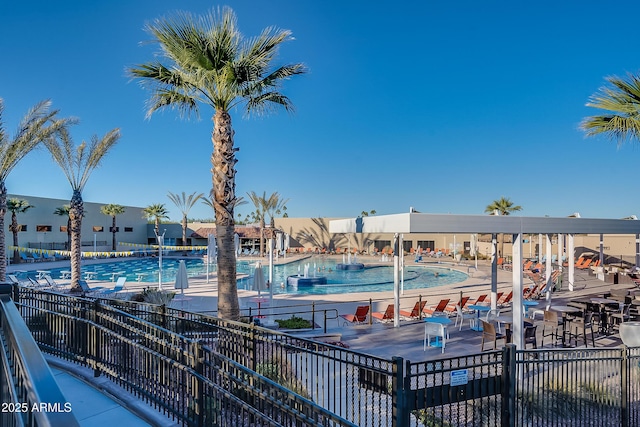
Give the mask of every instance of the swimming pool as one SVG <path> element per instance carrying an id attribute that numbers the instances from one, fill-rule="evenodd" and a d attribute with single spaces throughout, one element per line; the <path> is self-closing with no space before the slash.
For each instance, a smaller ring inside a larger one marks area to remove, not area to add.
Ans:
<path id="1" fill-rule="evenodd" d="M 318 256 L 296 262 L 274 267 L 274 294 L 329 294 L 359 292 L 376 292 L 393 290 L 393 266 L 377 266 L 359 270 L 336 270 L 336 264 L 341 261 L 326 257 Z M 125 276 L 127 281 L 153 284 L 158 282 L 158 260 L 154 258 L 141 258 L 139 259 L 109 262 L 82 266 L 83 277 L 88 272 L 95 273 L 95 279 L 113 281 L 114 277 Z M 410 265 L 405 263 L 404 282 L 404 290 L 436 287 L 466 280 L 468 276 L 464 273 L 444 267 Z M 323 276 L 327 277 L 327 285 L 294 288 L 286 285 L 288 276 L 304 274 L 305 264 L 309 270 L 308 277 Z M 174 284 L 179 263 L 179 259 L 165 258 L 163 262 L 163 271 L 162 280 L 164 284 Z M 188 276 L 197 276 L 206 274 L 206 266 L 201 258 L 185 259 Z M 237 267 L 238 274 L 254 275 L 255 261 L 239 260 Z M 252 290 L 252 278 L 238 279 L 238 289 Z M 53 278 L 57 280 L 68 267 L 50 270 Z M 268 277 L 268 266 L 263 265 L 265 277 Z"/>

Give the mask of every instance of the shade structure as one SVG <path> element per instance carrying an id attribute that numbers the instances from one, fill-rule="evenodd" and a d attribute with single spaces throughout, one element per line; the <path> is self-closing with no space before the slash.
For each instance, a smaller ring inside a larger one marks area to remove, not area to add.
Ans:
<path id="1" fill-rule="evenodd" d="M 254 277 L 253 290 L 257 290 L 260 295 L 261 291 L 266 289 L 266 283 L 264 274 L 261 263 L 259 261 L 256 265 L 254 272 Z"/>
<path id="2" fill-rule="evenodd" d="M 181 294 L 184 294 L 184 289 L 187 289 L 189 287 L 186 266 L 184 260 L 180 260 L 176 277 L 174 288 L 181 290 Z"/>

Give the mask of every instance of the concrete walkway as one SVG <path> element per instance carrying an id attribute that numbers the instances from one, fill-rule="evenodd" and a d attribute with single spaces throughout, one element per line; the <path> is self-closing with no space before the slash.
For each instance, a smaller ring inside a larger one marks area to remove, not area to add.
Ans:
<path id="1" fill-rule="evenodd" d="M 168 418 L 104 377 L 94 378 L 91 370 L 51 356 L 45 355 L 56 381 L 67 401 L 71 404 L 72 412 L 82 427 L 100 427 L 109 426 L 136 427 L 147 426 L 178 427 L 178 423 Z"/>

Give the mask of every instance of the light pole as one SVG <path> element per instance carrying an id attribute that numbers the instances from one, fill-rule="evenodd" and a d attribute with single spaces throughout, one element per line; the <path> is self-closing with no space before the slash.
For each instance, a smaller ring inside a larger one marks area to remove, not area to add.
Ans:
<path id="1" fill-rule="evenodd" d="M 159 268 L 158 271 L 159 271 L 158 276 L 158 290 L 161 291 L 162 289 L 162 262 L 163 250 L 162 248 L 164 243 L 164 239 L 166 232 L 166 228 L 160 236 L 154 228 L 154 232 L 156 236 L 158 243 L 159 248 L 158 249 Z"/>

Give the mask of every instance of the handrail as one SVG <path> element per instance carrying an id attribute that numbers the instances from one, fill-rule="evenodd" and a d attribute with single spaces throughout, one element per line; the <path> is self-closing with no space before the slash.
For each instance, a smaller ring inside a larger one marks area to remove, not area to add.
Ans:
<path id="1" fill-rule="evenodd" d="M 44 427 L 61 425 L 73 427 L 80 425 L 72 412 L 72 408 L 62 393 L 47 363 L 14 303 L 6 293 L 0 296 L 0 323 L 3 354 L 2 361 L 2 374 L 10 396 L 5 396 L 3 389 L 2 403 L 12 403 L 14 411 L 1 413 L 2 424 L 29 425 L 36 425 Z M 13 418 L 13 422 L 9 421 L 4 417 Z"/>

